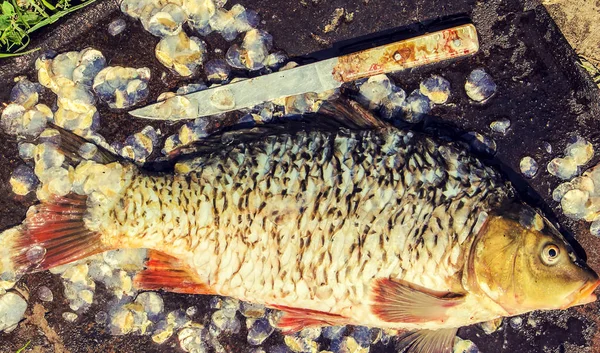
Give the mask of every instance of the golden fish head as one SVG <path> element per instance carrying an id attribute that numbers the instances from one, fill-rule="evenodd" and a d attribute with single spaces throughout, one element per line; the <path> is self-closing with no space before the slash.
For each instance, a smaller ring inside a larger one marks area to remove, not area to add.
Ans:
<path id="1" fill-rule="evenodd" d="M 592 293 L 600 283 L 598 275 L 578 256 L 560 233 L 547 219 L 531 208 L 522 204 L 512 204 L 489 216 L 479 233 L 472 248 L 467 269 L 470 286 L 486 295 L 503 308 L 511 315 L 515 315 L 534 310 L 565 309 L 569 307 L 590 303 L 596 300 L 596 295 Z"/>

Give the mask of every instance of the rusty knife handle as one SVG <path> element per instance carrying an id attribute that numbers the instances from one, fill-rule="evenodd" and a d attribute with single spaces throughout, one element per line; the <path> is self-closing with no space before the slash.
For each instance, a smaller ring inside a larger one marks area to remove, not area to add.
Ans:
<path id="1" fill-rule="evenodd" d="M 339 57 L 332 73 L 335 79 L 341 82 L 348 82 L 379 74 L 392 72 L 438 62 L 445 60 L 469 55 L 478 51 L 479 47 L 476 29 L 471 23 L 435 32 L 350 54 Z"/>

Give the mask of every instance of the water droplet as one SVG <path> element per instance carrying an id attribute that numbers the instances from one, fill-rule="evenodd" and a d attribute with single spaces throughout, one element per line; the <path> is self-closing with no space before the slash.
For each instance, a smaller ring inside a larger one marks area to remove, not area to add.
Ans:
<path id="1" fill-rule="evenodd" d="M 78 316 L 76 313 L 68 312 L 66 312 L 62 314 L 63 318 L 67 321 L 71 322 L 75 322 L 77 320 Z"/>
<path id="2" fill-rule="evenodd" d="M 240 305 L 240 311 L 245 317 L 250 318 L 260 318 L 264 316 L 265 314 L 265 307 L 264 305 L 245 302 L 241 302 Z"/>
<path id="3" fill-rule="evenodd" d="M 422 94 L 429 98 L 429 100 L 435 104 L 441 104 L 446 103 L 450 95 L 450 85 L 449 81 L 442 77 L 437 75 L 434 75 L 421 82 L 420 86 L 420 90 Z"/>
<path id="4" fill-rule="evenodd" d="M 497 120 L 491 123 L 490 125 L 490 129 L 494 132 L 503 135 L 505 135 L 510 127 L 511 123 L 509 119 L 504 118 L 504 119 Z"/>
<path id="5" fill-rule="evenodd" d="M 468 340 L 463 340 L 458 337 L 457 337 L 455 341 L 455 344 L 453 348 L 453 353 L 479 353 L 479 349 L 478 348 L 472 341 Z"/>
<path id="6" fill-rule="evenodd" d="M 38 296 L 40 300 L 47 302 L 51 302 L 53 299 L 53 294 L 51 290 L 47 287 L 45 286 L 41 286 L 38 290 Z"/>
<path id="7" fill-rule="evenodd" d="M 590 233 L 595 236 L 598 237 L 600 237 L 600 217 L 598 217 L 591 223 L 590 228 Z"/>
<path id="8" fill-rule="evenodd" d="M 43 247 L 39 245 L 35 245 L 27 250 L 26 255 L 27 258 L 29 262 L 33 264 L 37 264 L 43 261 L 44 258 L 46 253 L 46 249 Z"/>
<path id="9" fill-rule="evenodd" d="M 12 292 L 8 292 L 0 297 L 0 331 L 9 332 L 16 328 L 18 324 L 22 319 L 24 315 L 27 308 L 27 303 L 21 296 L 17 294 Z"/>
<path id="10" fill-rule="evenodd" d="M 10 99 L 12 102 L 20 105 L 27 109 L 31 108 L 37 103 L 39 95 L 41 91 L 42 87 L 39 83 L 33 83 L 25 77 L 21 77 L 16 84 L 12 89 L 10 95 Z"/>
<path id="11" fill-rule="evenodd" d="M 108 104 L 112 109 L 124 109 L 135 105 L 147 97 L 149 90 L 148 88 L 149 74 L 146 72 L 147 68 L 138 69 L 115 66 L 105 68 L 96 75 L 93 82 L 93 89 L 100 99 Z"/>
<path id="12" fill-rule="evenodd" d="M 521 158 L 520 165 L 520 170 L 523 175 L 528 178 L 533 178 L 536 174 L 538 170 L 538 164 L 536 160 L 529 156 L 528 156 Z"/>
<path id="13" fill-rule="evenodd" d="M 566 216 L 575 219 L 581 219 L 585 217 L 588 212 L 586 205 L 590 195 L 586 192 L 576 189 L 567 191 L 561 200 L 561 205 L 562 209 Z"/>
<path id="14" fill-rule="evenodd" d="M 468 96 L 473 100 L 479 102 L 483 102 L 487 100 L 495 94 L 497 87 L 491 76 L 486 72 L 482 69 L 476 69 L 471 72 L 466 81 L 465 86 L 465 90 Z"/>
<path id="15" fill-rule="evenodd" d="M 371 110 L 378 109 L 384 99 L 388 97 L 392 92 L 392 88 L 393 84 L 385 74 L 373 76 L 360 85 L 358 99 L 361 104 Z"/>
<path id="16" fill-rule="evenodd" d="M 404 114 L 403 119 L 410 123 L 417 123 L 421 121 L 425 115 L 429 114 L 431 110 L 431 103 L 428 97 L 427 97 L 420 92 L 420 90 L 414 90 L 406 99 L 406 105 L 404 108 Z"/>
<path id="17" fill-rule="evenodd" d="M 209 61 L 205 65 L 205 73 L 208 81 L 215 83 L 222 83 L 227 81 L 231 72 L 231 68 L 224 59 L 214 59 Z"/>
<path id="18" fill-rule="evenodd" d="M 139 294 L 135 300 L 135 303 L 138 303 L 142 305 L 143 309 L 148 315 L 150 319 L 155 319 L 163 312 L 164 308 L 164 303 L 162 297 L 158 293 L 152 292 L 144 292 Z"/>
<path id="19" fill-rule="evenodd" d="M 158 60 L 165 66 L 173 70 L 181 76 L 189 76 L 193 75 L 197 68 L 202 65 L 206 55 L 206 46 L 203 41 L 196 37 L 188 37 L 182 30 L 178 35 L 168 36 L 161 39 L 155 49 L 155 54 Z"/>
<path id="20" fill-rule="evenodd" d="M 236 4 L 228 11 L 222 8 L 217 9 L 214 15 L 209 20 L 210 27 L 222 35 L 226 41 L 231 41 L 235 39 L 239 33 L 242 33 L 248 31 L 257 26 L 259 22 L 259 18 L 257 13 L 251 10 L 247 10 L 241 4 Z"/>
<path id="21" fill-rule="evenodd" d="M 248 343 L 252 345 L 260 345 L 273 333 L 274 329 L 269 323 L 267 319 L 257 319 L 252 325 L 249 329 L 247 337 Z"/>
<path id="22" fill-rule="evenodd" d="M 517 330 L 519 330 L 523 325 L 523 319 L 520 317 L 514 317 L 510 319 L 509 323 L 512 329 Z"/>
<path id="23" fill-rule="evenodd" d="M 560 202 L 566 193 L 567 192 L 574 189 L 574 187 L 570 182 L 566 182 L 557 186 L 554 190 L 552 194 L 553 201 Z"/>
<path id="24" fill-rule="evenodd" d="M 108 31 L 111 36 L 116 36 L 121 33 L 125 30 L 127 25 L 125 20 L 120 18 L 111 22 L 108 26 Z"/>
<path id="25" fill-rule="evenodd" d="M 39 181 L 33 170 L 29 166 L 25 165 L 19 165 L 12 173 L 9 182 L 11 184 L 12 190 L 15 194 L 20 195 L 26 195 L 35 190 L 39 183 Z"/>
<path id="26" fill-rule="evenodd" d="M 104 324 L 106 323 L 108 319 L 108 315 L 107 313 L 103 311 L 99 311 L 95 316 L 95 322 L 99 324 Z"/>
<path id="27" fill-rule="evenodd" d="M 204 327 L 200 325 L 196 324 L 191 324 L 195 326 L 184 328 L 180 330 L 177 337 L 179 341 L 180 346 L 185 352 L 200 353 L 209 352 L 209 349 L 207 345 L 209 338 Z"/>
<path id="28" fill-rule="evenodd" d="M 547 168 L 548 172 L 553 175 L 561 179 L 566 180 L 570 179 L 576 175 L 579 171 L 578 165 L 572 157 L 568 156 L 564 158 L 555 158 L 548 163 Z"/>
<path id="29" fill-rule="evenodd" d="M 581 137 L 577 136 L 569 143 L 565 149 L 565 155 L 573 158 L 574 163 L 580 166 L 585 164 L 589 162 L 593 158 L 594 154 L 594 149 L 592 144 Z"/>
<path id="30" fill-rule="evenodd" d="M 217 88 L 211 96 L 210 99 L 210 103 L 216 108 L 224 111 L 229 110 L 235 108 L 235 98 L 232 92 L 227 88 Z"/>

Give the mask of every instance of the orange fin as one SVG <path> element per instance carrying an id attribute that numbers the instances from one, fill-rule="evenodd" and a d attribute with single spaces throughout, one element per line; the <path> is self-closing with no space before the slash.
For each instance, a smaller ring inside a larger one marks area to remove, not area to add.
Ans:
<path id="1" fill-rule="evenodd" d="M 17 269 L 21 272 L 30 272 L 44 270 L 79 260 L 110 249 L 102 244 L 100 234 L 87 229 L 83 219 L 86 212 L 86 203 L 87 197 L 75 194 L 69 194 L 63 197 L 55 197 L 48 201 L 32 207 L 28 211 L 21 236 L 16 240 L 13 246 L 13 260 Z"/>
<path id="2" fill-rule="evenodd" d="M 147 260 L 145 269 L 137 274 L 134 279 L 134 284 L 136 288 L 146 290 L 157 290 L 161 289 L 171 292 L 189 294 L 215 294 L 208 285 L 204 283 L 199 279 L 198 275 L 179 259 L 156 250 L 148 250 Z"/>
<path id="3" fill-rule="evenodd" d="M 453 349 L 455 336 L 458 330 L 457 328 L 448 328 L 450 329 L 430 330 L 422 330 L 409 332 L 400 338 L 397 351 L 403 353 L 451 353 Z"/>
<path id="4" fill-rule="evenodd" d="M 285 334 L 297 332 L 305 328 L 338 325 L 344 325 L 349 324 L 348 318 L 340 315 L 314 310 L 277 305 L 269 305 L 269 307 L 278 310 L 283 311 L 283 315 L 277 323 L 277 327 Z"/>
<path id="5" fill-rule="evenodd" d="M 373 313 L 382 320 L 389 322 L 418 323 L 441 320 L 447 317 L 446 310 L 451 307 L 461 304 L 464 300 L 464 295 L 446 292 L 438 292 L 403 281 L 387 279 L 380 279 L 376 281 L 374 288 L 374 302 L 372 306 Z"/>

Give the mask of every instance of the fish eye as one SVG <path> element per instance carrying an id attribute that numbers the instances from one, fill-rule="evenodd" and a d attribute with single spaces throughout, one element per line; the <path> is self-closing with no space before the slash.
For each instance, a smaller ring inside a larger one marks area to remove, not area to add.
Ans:
<path id="1" fill-rule="evenodd" d="M 541 256 L 544 263 L 548 265 L 552 265 L 556 263 L 558 260 L 560 254 L 560 250 L 557 245 L 552 244 L 548 244 L 543 248 Z"/>

